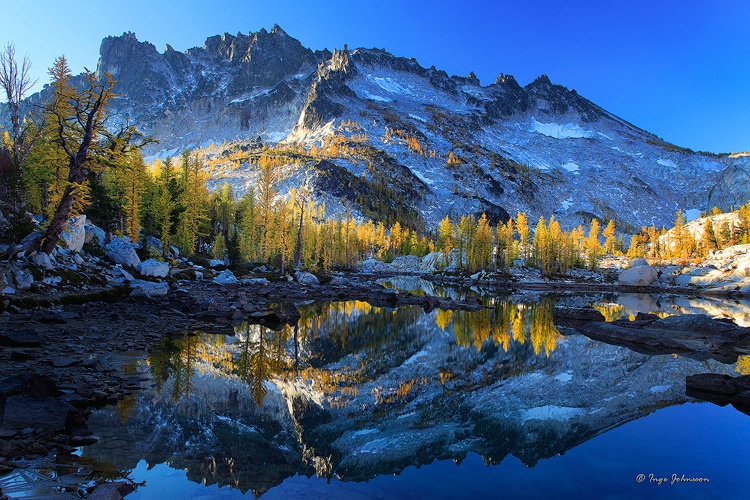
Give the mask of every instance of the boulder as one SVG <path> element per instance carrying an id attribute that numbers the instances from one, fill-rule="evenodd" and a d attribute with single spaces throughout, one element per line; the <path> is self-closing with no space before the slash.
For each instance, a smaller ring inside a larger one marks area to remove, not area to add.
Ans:
<path id="1" fill-rule="evenodd" d="M 28 271 L 23 269 L 17 268 L 13 268 L 13 274 L 15 283 L 17 289 L 24 290 L 30 289 L 34 281 L 33 275 Z"/>
<path id="2" fill-rule="evenodd" d="M 640 266 L 627 269 L 623 271 L 619 274 L 618 280 L 622 285 L 633 286 L 649 286 L 655 281 L 658 276 L 658 271 L 648 266 Z"/>
<path id="3" fill-rule="evenodd" d="M 383 262 L 376 259 L 371 258 L 363 261 L 360 268 L 362 273 L 369 274 L 381 273 L 388 272 L 393 272 L 394 268 L 389 264 Z"/>
<path id="4" fill-rule="evenodd" d="M 16 289 L 12 287 L 8 286 L 6 287 L 4 287 L 0 293 L 3 295 L 12 295 L 16 294 Z"/>
<path id="5" fill-rule="evenodd" d="M 75 414 L 79 412 L 67 402 L 56 398 L 46 397 L 38 398 L 22 395 L 8 397 L 5 403 L 5 410 L 2 424 L 2 428 L 20 430 L 28 427 L 35 429 L 41 428 L 49 431 L 60 432 L 70 428 L 70 422 L 75 419 Z"/>
<path id="6" fill-rule="evenodd" d="M 741 277 L 746 277 L 750 276 L 750 254 L 746 254 L 739 257 L 736 261 L 736 265 L 734 273 Z"/>
<path id="7" fill-rule="evenodd" d="M 239 283 L 239 282 L 232 272 L 231 270 L 227 269 L 218 275 L 213 281 L 218 284 L 222 285 L 233 284 Z"/>
<path id="8" fill-rule="evenodd" d="M 36 347 L 41 345 L 41 339 L 37 332 L 29 327 L 25 329 L 15 330 L 4 330 L 0 331 L 0 346 L 9 347 Z"/>
<path id="9" fill-rule="evenodd" d="M 395 258 L 391 264 L 396 270 L 403 272 L 418 272 L 422 271 L 421 267 L 422 259 L 419 257 L 411 255 L 401 256 Z"/>
<path id="10" fill-rule="evenodd" d="M 350 280 L 347 279 L 342 276 L 335 276 L 330 280 L 329 284 L 334 286 L 338 286 L 347 285 L 351 283 Z"/>
<path id="11" fill-rule="evenodd" d="M 132 281 L 135 279 L 131 274 L 121 267 L 120 266 L 116 266 L 112 268 L 112 274 L 116 277 L 120 277 L 124 279 L 126 281 Z"/>
<path id="12" fill-rule="evenodd" d="M 133 289 L 130 294 L 131 297 L 153 298 L 166 296 L 169 291 L 169 285 L 165 282 L 156 283 L 142 280 L 134 280 L 129 283 Z"/>
<path id="13" fill-rule="evenodd" d="M 136 252 L 135 247 L 131 242 L 123 238 L 113 238 L 111 242 L 104 247 L 108 257 L 114 262 L 125 266 L 134 267 L 138 266 L 141 262 Z"/>
<path id="14" fill-rule="evenodd" d="M 31 262 L 38 267 L 50 270 L 54 268 L 54 264 L 51 257 L 47 254 L 43 252 L 37 252 L 31 257 Z"/>
<path id="15" fill-rule="evenodd" d="M 319 285 L 321 283 L 316 276 L 308 272 L 299 271 L 294 275 L 298 283 L 303 284 Z"/>
<path id="16" fill-rule="evenodd" d="M 161 240 L 153 236 L 146 236 L 145 241 L 148 247 L 157 250 L 161 254 L 163 250 L 163 246 Z"/>
<path id="17" fill-rule="evenodd" d="M 223 260 L 214 259 L 210 259 L 212 260 L 209 260 L 209 267 L 214 268 L 221 266 L 225 266 L 223 265 L 225 264 Z"/>
<path id="18" fill-rule="evenodd" d="M 62 233 L 60 237 L 60 242 L 66 247 L 73 252 L 81 252 L 85 241 L 85 230 L 86 218 L 85 214 L 80 216 L 69 219 L 66 229 Z"/>
<path id="19" fill-rule="evenodd" d="M 246 278 L 248 279 L 244 279 L 240 282 L 244 285 L 247 285 L 266 286 L 270 284 L 269 280 L 265 278 Z"/>
<path id="20" fill-rule="evenodd" d="M 648 261 L 644 258 L 635 258 L 637 259 L 633 259 L 630 263 L 630 268 L 634 268 L 644 266 L 649 266 L 649 265 Z"/>
<path id="21" fill-rule="evenodd" d="M 49 276 L 51 277 L 46 277 L 42 279 L 42 283 L 49 286 L 55 286 L 59 285 L 62 281 L 62 277 L 58 276 Z"/>
<path id="22" fill-rule="evenodd" d="M 4 400 L 11 396 L 22 395 L 36 398 L 51 397 L 57 397 L 61 394 L 56 384 L 49 376 L 32 373 L 27 373 L 22 375 L 0 379 L 0 401 Z"/>
<path id="23" fill-rule="evenodd" d="M 112 483 L 108 483 L 100 484 L 88 497 L 89 500 L 122 500 L 127 495 L 136 490 L 133 486 L 125 482 L 116 482 Z"/>
<path id="24" fill-rule="evenodd" d="M 164 262 L 160 262 L 154 259 L 148 259 L 136 266 L 136 269 L 141 275 L 151 277 L 160 277 L 158 278 L 166 277 L 169 273 L 170 268 L 168 264 Z"/>
<path id="25" fill-rule="evenodd" d="M 84 225 L 85 233 L 84 242 L 87 243 L 93 242 L 103 247 L 106 243 L 106 234 L 104 230 L 92 224 L 88 223 Z"/>

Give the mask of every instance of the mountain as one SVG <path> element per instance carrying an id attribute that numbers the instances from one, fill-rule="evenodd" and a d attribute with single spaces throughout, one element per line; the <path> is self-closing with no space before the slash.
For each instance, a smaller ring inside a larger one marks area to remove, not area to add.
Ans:
<path id="1" fill-rule="evenodd" d="M 569 227 L 597 218 L 615 220 L 620 231 L 632 231 L 644 225 L 670 225 L 677 209 L 704 211 L 716 205 L 725 210 L 750 198 L 749 183 L 750 164 L 745 157 L 699 153 L 674 146 L 610 113 L 571 90 L 553 83 L 544 74 L 523 88 L 512 76 L 501 74 L 492 84 L 483 86 L 473 73 L 461 78 L 378 49 L 311 51 L 276 25 L 271 31 L 209 37 L 203 46 L 178 53 L 168 45 L 162 53 L 130 32 L 102 41 L 97 73 L 111 72 L 122 96 L 114 105 L 118 119 L 132 123 L 161 142 L 146 153 L 155 156 L 177 155 L 186 147 L 206 146 L 207 159 L 220 164 L 232 155 L 260 150 L 260 142 L 281 148 L 299 144 L 320 146 L 328 138 L 351 148 L 348 152 L 328 156 L 297 155 L 293 168 L 282 168 L 281 192 L 306 184 L 331 212 L 350 207 L 354 212 L 374 217 L 385 209 L 434 228 L 442 217 L 486 213 L 495 221 L 525 210 L 533 220 L 552 215 Z M 240 194 L 256 181 L 256 169 L 240 154 L 238 167 L 215 170 L 212 187 L 229 181 Z"/>

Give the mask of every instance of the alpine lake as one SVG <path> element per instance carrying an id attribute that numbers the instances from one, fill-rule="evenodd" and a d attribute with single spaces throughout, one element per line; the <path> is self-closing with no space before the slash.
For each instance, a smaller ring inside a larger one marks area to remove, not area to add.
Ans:
<path id="1" fill-rule="evenodd" d="M 475 312 L 435 310 L 428 312 L 417 306 L 386 308 L 355 301 L 298 304 L 301 316 L 296 326 L 286 325 L 277 330 L 245 323 L 234 328 L 234 335 L 214 335 L 196 331 L 163 341 L 142 356 L 129 359 L 126 370 L 140 379 L 142 388 L 117 404 L 94 411 L 88 422 L 99 442 L 79 449 L 80 458 L 116 470 L 139 486 L 128 499 L 245 498 L 319 498 L 364 499 L 399 498 L 749 498 L 746 472 L 750 463 L 750 417 L 729 405 L 722 407 L 686 396 L 685 376 L 698 373 L 745 374 L 747 359 L 731 365 L 682 355 L 648 355 L 593 340 L 553 321 L 553 307 L 594 305 L 609 321 L 643 312 L 662 316 L 699 313 L 731 318 L 741 326 L 750 325 L 750 301 L 616 293 L 589 295 L 525 293 L 502 295 L 479 289 L 441 288 L 415 277 L 385 280 L 384 285 L 416 293 L 463 298 L 475 296 L 487 307 Z"/>

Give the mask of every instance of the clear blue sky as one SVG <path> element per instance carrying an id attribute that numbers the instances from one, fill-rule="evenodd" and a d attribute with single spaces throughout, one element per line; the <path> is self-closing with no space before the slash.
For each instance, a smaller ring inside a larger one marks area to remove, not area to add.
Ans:
<path id="1" fill-rule="evenodd" d="M 202 45 L 208 36 L 225 32 L 234 33 L 269 29 L 276 23 L 311 49 L 350 47 L 384 48 L 399 56 L 415 57 L 425 68 L 434 65 L 450 74 L 465 75 L 474 70 L 484 86 L 491 83 L 500 72 L 514 75 L 523 86 L 545 72 L 555 82 L 571 88 L 615 114 L 680 146 L 716 152 L 750 151 L 750 2 L 741 0 L 709 2 L 661 0 L 601 1 L 514 1 L 466 0 L 397 1 L 233 0 L 215 2 L 139 0 L 94 3 L 87 1 L 36 0 L 32 1 L 0 0 L 4 20 L 0 33 L 0 43 L 14 42 L 19 53 L 29 53 L 41 85 L 47 82 L 46 70 L 57 56 L 65 53 L 74 72 L 96 67 L 101 38 L 129 31 L 163 51 L 168 42 L 178 51 Z"/>

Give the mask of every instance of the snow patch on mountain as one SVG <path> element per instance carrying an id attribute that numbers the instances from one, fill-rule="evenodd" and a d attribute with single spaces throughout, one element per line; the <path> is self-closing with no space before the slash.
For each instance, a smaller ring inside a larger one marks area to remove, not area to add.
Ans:
<path id="1" fill-rule="evenodd" d="M 564 163 L 561 167 L 567 171 L 573 173 L 577 173 L 580 169 L 579 165 L 573 162 Z"/>
<path id="2" fill-rule="evenodd" d="M 673 161 L 672 160 L 659 158 L 657 161 L 657 164 L 668 167 L 675 168 L 677 167 L 677 164 Z"/>
<path id="3" fill-rule="evenodd" d="M 392 102 L 392 99 L 373 94 L 370 93 L 365 91 L 364 94 L 366 98 L 373 101 L 382 102 Z"/>
<path id="4" fill-rule="evenodd" d="M 402 94 L 411 94 L 410 90 L 406 87 L 398 83 L 395 79 L 388 77 L 379 77 L 368 75 L 367 78 L 378 86 L 382 89 L 389 93 Z"/>
<path id="5" fill-rule="evenodd" d="M 573 123 L 544 123 L 532 118 L 532 123 L 531 130 L 546 136 L 558 139 L 581 138 L 590 138 L 594 137 L 594 133 L 582 128 L 578 125 Z"/>

